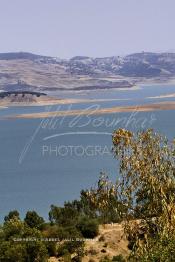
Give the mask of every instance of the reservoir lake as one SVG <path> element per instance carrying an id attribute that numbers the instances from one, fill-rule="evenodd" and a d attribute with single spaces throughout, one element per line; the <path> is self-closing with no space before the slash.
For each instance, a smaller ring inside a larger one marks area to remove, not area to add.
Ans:
<path id="1" fill-rule="evenodd" d="M 171 139 L 175 136 L 175 111 L 171 110 L 164 111 L 142 112 L 119 113 L 100 115 L 92 115 L 59 117 L 47 119 L 9 119 L 5 117 L 20 114 L 42 112 L 49 109 L 41 106 L 32 106 L 28 107 L 18 107 L 0 108 L 0 214 L 0 221 L 11 210 L 17 209 L 23 218 L 27 210 L 35 210 L 47 220 L 50 204 L 63 205 L 64 201 L 72 200 L 79 197 L 80 191 L 95 185 L 99 178 L 100 172 L 105 172 L 113 182 L 118 178 L 118 163 L 111 152 L 112 144 L 112 133 L 114 130 L 122 127 L 133 131 L 137 131 L 152 128 Z M 170 94 L 175 92 L 175 85 L 149 85 L 137 90 L 113 90 L 97 91 L 82 93 L 56 93 L 55 95 L 63 98 L 98 99 L 107 99 L 102 102 L 72 104 L 71 110 L 78 109 L 86 110 L 88 108 L 101 108 L 117 106 L 138 105 L 163 101 L 174 101 L 175 98 L 150 98 L 150 97 Z M 62 105 L 58 110 L 69 110 L 69 105 Z M 50 107 L 49 111 L 54 111 L 58 109 L 58 104 Z"/>

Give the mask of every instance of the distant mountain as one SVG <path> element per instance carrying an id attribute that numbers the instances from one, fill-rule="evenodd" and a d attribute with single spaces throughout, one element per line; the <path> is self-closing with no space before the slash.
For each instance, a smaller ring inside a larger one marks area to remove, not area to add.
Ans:
<path id="1" fill-rule="evenodd" d="M 160 81 L 164 81 L 175 77 L 175 53 L 155 53 L 145 52 L 132 54 L 122 57 L 118 56 L 99 58 L 93 58 L 85 56 L 77 56 L 70 59 L 63 59 L 52 57 L 39 55 L 23 52 L 17 53 L 0 53 L 0 89 L 11 91 L 18 90 L 51 90 L 88 90 L 104 88 L 117 88 L 130 87 L 136 83 L 136 82 L 155 78 Z"/>
<path id="2" fill-rule="evenodd" d="M 43 56 L 38 55 L 30 53 L 24 52 L 20 52 L 14 53 L 15 52 L 11 53 L 0 53 L 0 60 L 8 60 L 21 59 L 25 59 L 34 60 L 42 58 Z"/>

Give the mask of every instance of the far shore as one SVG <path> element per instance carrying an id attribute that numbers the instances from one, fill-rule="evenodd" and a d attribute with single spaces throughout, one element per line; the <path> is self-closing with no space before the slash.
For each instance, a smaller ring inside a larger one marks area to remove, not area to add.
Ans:
<path id="1" fill-rule="evenodd" d="M 117 98 L 111 99 L 72 99 L 68 98 L 62 99 L 53 98 L 48 97 L 46 101 L 46 99 L 41 99 L 35 102 L 10 102 L 7 100 L 1 101 L 0 99 L 0 108 L 15 107 L 37 106 L 62 105 L 70 104 L 89 103 L 107 102 L 118 101 L 127 101 L 131 99 L 127 98 L 129 99 L 121 99 Z"/>
<path id="2" fill-rule="evenodd" d="M 53 95 L 51 91 L 50 90 L 49 95 L 40 97 L 35 99 L 35 101 L 12 101 L 8 98 L 0 99 L 0 109 L 8 107 L 14 107 L 19 106 L 17 107 L 23 106 L 21 107 L 30 106 L 43 106 L 65 104 L 87 103 L 102 102 L 122 100 L 130 100 L 129 98 L 127 99 L 86 99 L 64 98 L 58 98 Z M 106 92 L 112 90 L 117 92 L 118 91 L 136 91 L 140 89 L 144 86 L 155 86 L 164 85 L 162 86 L 171 85 L 175 85 L 175 78 L 161 79 L 153 79 L 155 78 L 148 79 L 144 78 L 140 79 L 139 78 L 135 79 L 133 76 L 132 80 L 134 83 L 132 87 L 105 88 L 99 89 L 85 90 L 87 89 L 77 90 L 63 90 L 59 92 L 67 93 L 71 94 L 72 93 L 86 94 L 96 92 Z M 168 98 L 175 97 L 175 94 L 167 94 L 163 96 L 147 97 L 148 98 L 154 99 L 159 98 Z M 126 80 L 130 80 L 128 79 L 126 78 Z"/>
<path id="3" fill-rule="evenodd" d="M 175 101 L 166 101 L 162 102 L 156 103 L 142 105 L 132 106 L 115 107 L 109 108 L 105 108 L 93 110 L 78 110 L 62 111 L 44 112 L 38 113 L 24 114 L 20 114 L 12 116 L 9 116 L 6 118 L 11 119 L 30 119 L 47 118 L 52 117 L 67 116 L 86 115 L 93 115 L 108 114 L 126 112 L 131 112 L 135 111 L 140 112 L 148 112 L 152 111 L 169 110 L 175 110 Z"/>
<path id="4" fill-rule="evenodd" d="M 171 85 L 175 85 L 175 78 L 173 77 L 171 78 L 159 79 L 155 78 L 147 79 L 146 78 L 142 79 L 139 80 L 139 78 L 136 82 L 136 85 L 139 85 L 140 87 L 147 86 L 158 86 L 162 85 L 164 86 Z"/>
<path id="5" fill-rule="evenodd" d="M 175 97 L 175 93 L 169 93 L 171 94 L 167 94 L 158 96 L 152 96 L 146 98 L 148 99 L 157 99 L 170 98 L 174 98 Z"/>

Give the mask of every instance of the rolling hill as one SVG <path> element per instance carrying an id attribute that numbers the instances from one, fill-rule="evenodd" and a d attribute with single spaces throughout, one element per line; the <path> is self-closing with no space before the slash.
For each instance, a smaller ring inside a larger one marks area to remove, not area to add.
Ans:
<path id="1" fill-rule="evenodd" d="M 20 52 L 18 53 L 0 53 L 0 89 L 6 91 L 14 91 L 18 90 L 33 91 L 45 91 L 68 90 L 89 90 L 109 88 L 130 88 L 138 82 L 147 80 L 166 81 L 175 77 L 175 53 L 151 53 L 147 52 L 137 53 L 121 57 L 117 56 L 100 58 L 93 58 L 85 56 L 77 56 L 70 59 L 62 59 L 58 58 L 32 54 L 30 53 Z"/>

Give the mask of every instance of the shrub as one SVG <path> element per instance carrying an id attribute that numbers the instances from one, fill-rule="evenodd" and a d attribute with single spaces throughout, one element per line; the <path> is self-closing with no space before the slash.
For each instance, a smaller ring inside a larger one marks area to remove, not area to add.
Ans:
<path id="1" fill-rule="evenodd" d="M 70 254 L 74 254 L 77 259 L 82 258 L 84 254 L 84 242 L 82 241 L 77 241 L 72 239 L 71 241 L 65 241 L 64 243 L 60 244 L 57 250 L 57 255 L 60 256 L 65 256 L 65 255 L 69 256 Z"/>
<path id="2" fill-rule="evenodd" d="M 42 236 L 41 232 L 37 229 L 35 228 L 31 228 L 24 222 L 20 220 L 15 216 L 9 220 L 7 220 L 1 228 L 0 241 L 0 261 L 9 262 L 17 262 L 15 261 L 22 262 L 31 262 L 35 261 L 39 262 L 43 262 L 47 261 L 48 253 L 45 243 L 40 241 L 40 239 Z M 26 241 L 15 241 L 15 238 L 19 239 L 24 238 L 24 239 L 29 238 L 35 238 L 38 240 L 36 241 L 30 241 L 32 240 Z"/>
<path id="3" fill-rule="evenodd" d="M 99 232 L 99 225 L 96 219 L 91 219 L 84 217 L 86 218 L 81 218 L 77 225 L 77 227 L 80 231 L 82 234 L 84 238 L 93 238 L 97 236 Z"/>
<path id="4" fill-rule="evenodd" d="M 100 242 L 104 242 L 105 240 L 105 236 L 103 235 L 101 236 L 100 236 L 99 240 Z"/>
<path id="5" fill-rule="evenodd" d="M 44 262 L 48 261 L 48 252 L 46 246 L 43 242 L 37 241 L 35 242 L 30 242 L 25 244 L 26 250 L 27 256 L 26 254 L 26 259 L 25 261 L 31 262 L 35 261 L 40 262 Z"/>
<path id="6" fill-rule="evenodd" d="M 97 250 L 96 250 L 92 247 L 91 247 L 88 252 L 89 254 L 93 256 L 93 255 L 97 255 L 98 254 Z"/>
<path id="7" fill-rule="evenodd" d="M 0 244 L 0 261 L 11 262 L 16 262 L 16 261 L 20 262 L 24 262 L 26 261 L 25 258 L 27 254 L 25 246 L 22 244 L 16 243 L 18 244 L 14 244 L 14 242 L 8 241 L 1 241 Z"/>
<path id="8" fill-rule="evenodd" d="M 112 259 L 112 261 L 119 262 L 125 262 L 126 261 L 122 255 L 120 254 L 121 255 L 114 256 Z"/>
<path id="9" fill-rule="evenodd" d="M 109 256 L 105 256 L 104 258 L 100 259 L 100 261 L 98 262 L 111 262 L 111 258 L 110 260 Z"/>

